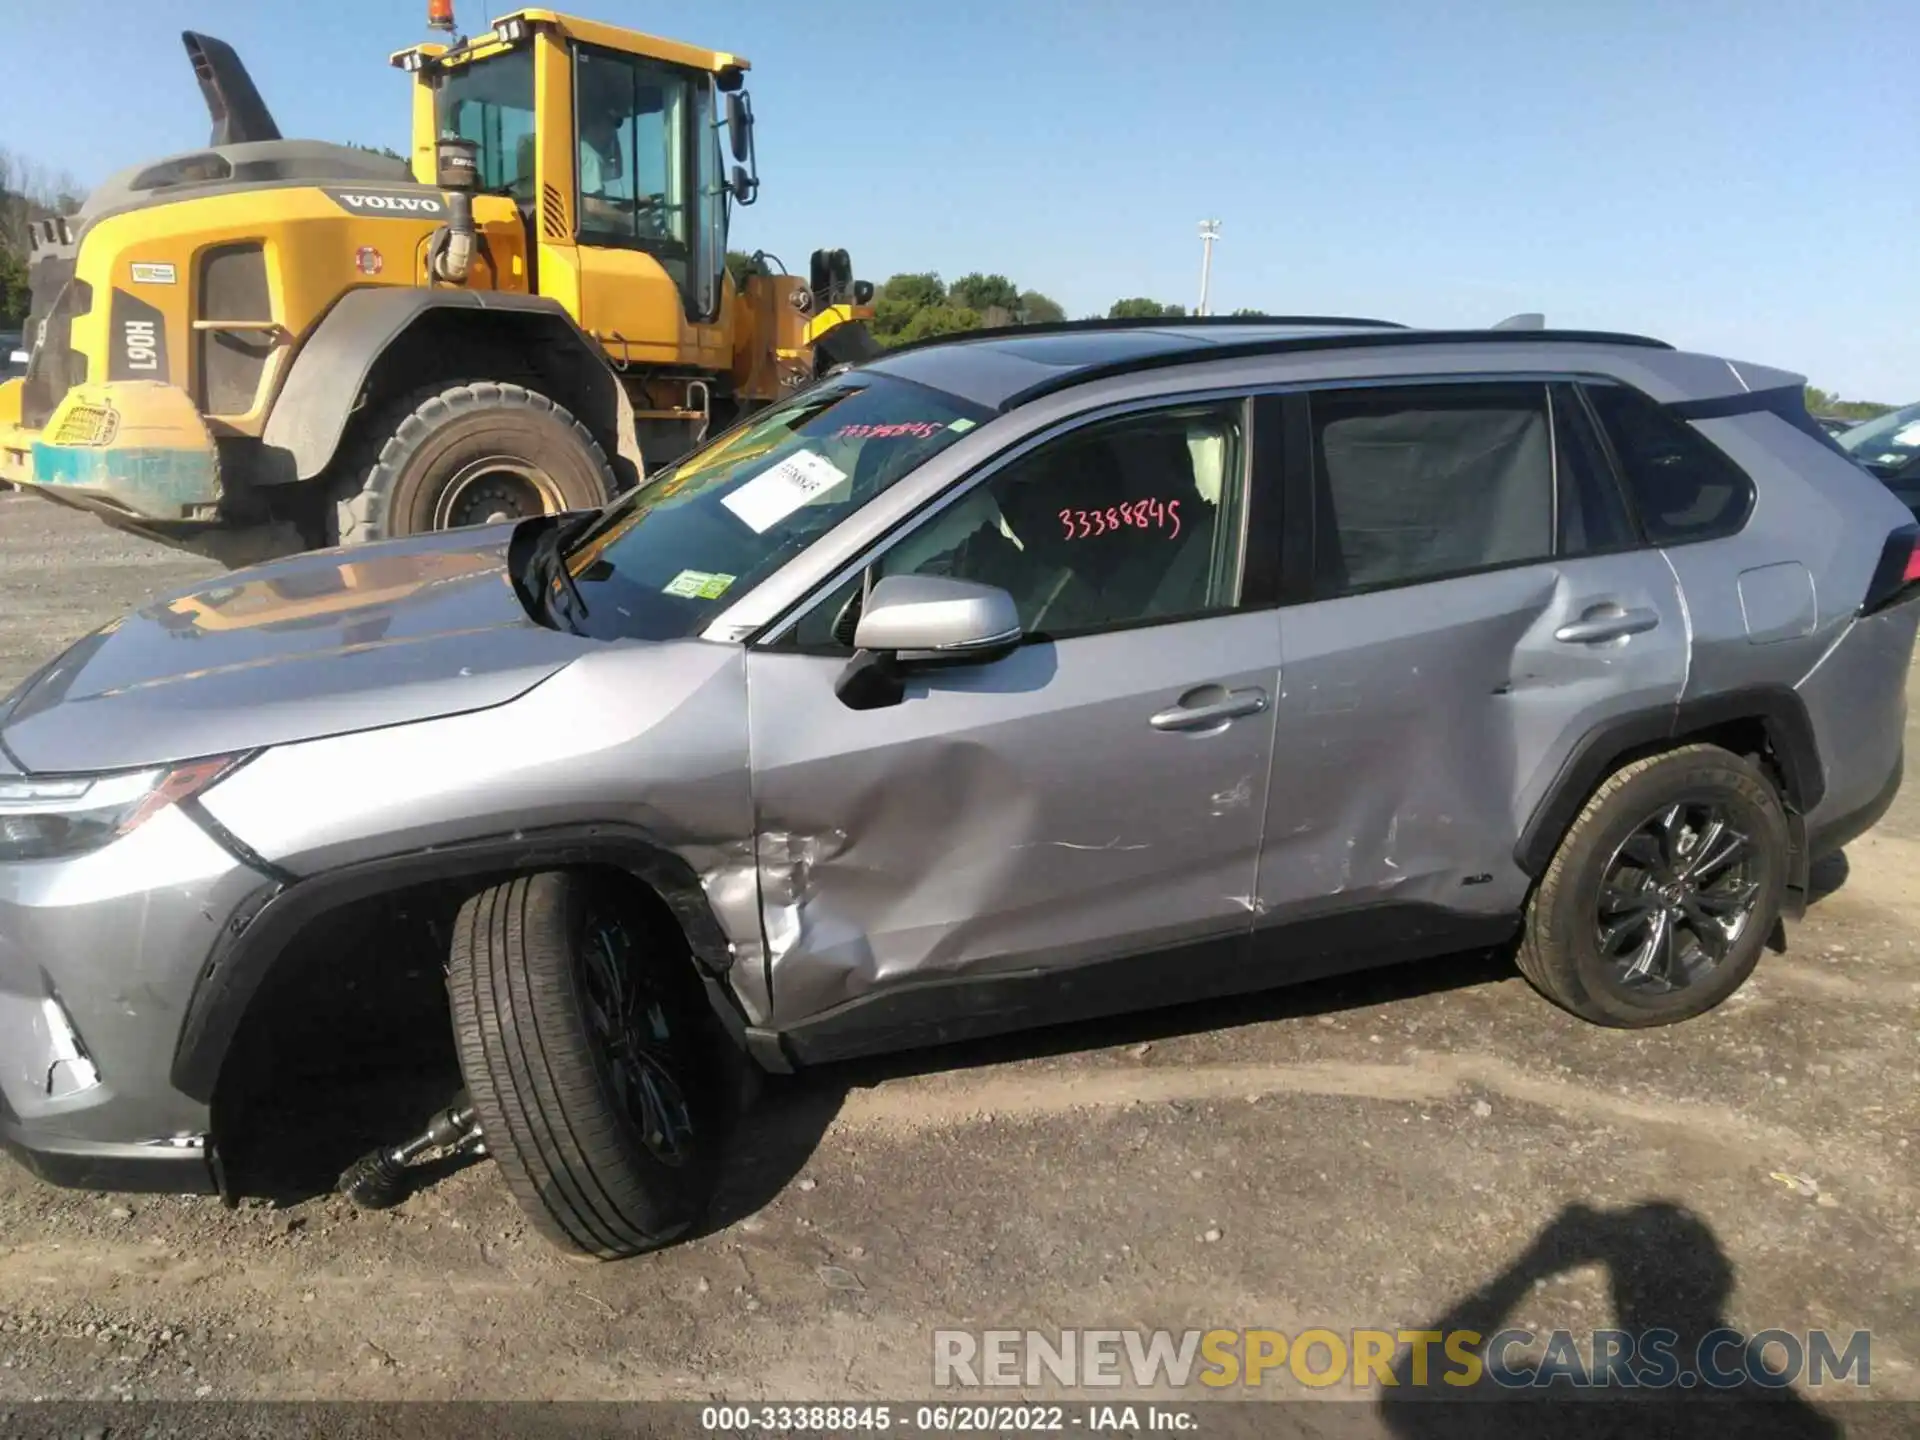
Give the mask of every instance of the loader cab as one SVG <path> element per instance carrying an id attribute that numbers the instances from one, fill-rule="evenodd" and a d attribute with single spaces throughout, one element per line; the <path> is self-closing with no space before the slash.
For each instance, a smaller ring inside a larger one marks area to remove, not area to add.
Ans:
<path id="1" fill-rule="evenodd" d="M 515 200 L 527 222 L 534 255 L 533 288 L 560 301 L 618 363 L 726 369 L 731 363 L 725 260 L 730 205 L 753 197 L 751 170 L 737 166 L 730 177 L 722 138 L 729 122 L 749 133 L 726 136 L 735 155 L 751 160 L 750 113 L 739 93 L 745 60 L 543 10 L 520 10 L 496 20 L 487 32 L 449 47 L 424 46 L 395 55 L 395 63 L 416 73 L 413 160 L 415 177 L 432 184 L 439 136 L 458 135 L 478 147 L 478 189 Z"/>

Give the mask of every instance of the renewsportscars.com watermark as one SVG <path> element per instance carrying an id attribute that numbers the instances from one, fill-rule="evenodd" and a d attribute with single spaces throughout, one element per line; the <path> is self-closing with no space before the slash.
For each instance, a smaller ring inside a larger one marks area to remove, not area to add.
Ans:
<path id="1" fill-rule="evenodd" d="M 1485 1335 L 1472 1331 L 1307 1328 L 1292 1334 L 1273 1329 L 1147 1330 L 934 1330 L 932 1379 L 937 1387 L 1119 1387 L 1152 1388 L 1303 1386 L 1311 1389 L 1496 1385 L 1507 1388 L 1651 1389 L 1820 1387 L 1844 1382 L 1863 1389 L 1871 1382 L 1871 1333 L 1769 1329 L 1749 1336 L 1731 1328 L 1716 1329 L 1689 1346 L 1671 1329 L 1542 1332 L 1512 1327 Z"/>

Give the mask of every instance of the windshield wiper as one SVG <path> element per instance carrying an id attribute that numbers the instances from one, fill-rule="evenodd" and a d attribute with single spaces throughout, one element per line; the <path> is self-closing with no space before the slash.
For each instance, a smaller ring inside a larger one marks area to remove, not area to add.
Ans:
<path id="1" fill-rule="evenodd" d="M 529 594 L 539 598 L 538 618 L 554 621 L 574 634 L 585 634 L 582 622 L 590 612 L 566 563 L 566 548 L 599 516 L 596 511 L 548 526 L 535 540 L 523 570 L 523 580 Z"/>

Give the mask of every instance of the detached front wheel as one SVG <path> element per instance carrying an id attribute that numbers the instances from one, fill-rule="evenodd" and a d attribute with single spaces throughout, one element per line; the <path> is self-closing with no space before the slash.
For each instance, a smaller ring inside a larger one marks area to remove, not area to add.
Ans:
<path id="1" fill-rule="evenodd" d="M 545 1237 L 578 1254 L 607 1260 L 634 1255 L 677 1239 L 702 1217 L 713 1186 L 724 1114 L 711 1017 L 685 954 L 659 940 L 616 887 L 588 876 L 557 871 L 516 878 L 474 895 L 459 912 L 447 977 L 460 1064 L 486 1141 L 518 1202 Z"/>
<path id="2" fill-rule="evenodd" d="M 596 508 L 612 499 L 616 481 L 604 450 L 571 412 L 536 390 L 505 382 L 477 382 L 425 389 L 396 402 L 368 431 L 342 469 L 334 523 L 339 543 L 348 544 L 507 521 L 566 510 Z"/>

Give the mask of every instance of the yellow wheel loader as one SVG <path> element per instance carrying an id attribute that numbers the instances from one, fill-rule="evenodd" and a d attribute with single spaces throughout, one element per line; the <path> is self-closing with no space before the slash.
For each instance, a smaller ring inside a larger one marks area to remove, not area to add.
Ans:
<path id="1" fill-rule="evenodd" d="M 189 31 L 183 38 L 214 123 L 209 146 L 116 174 L 73 216 L 34 226 L 26 375 L 0 385 L 0 479 L 91 512 L 113 525 L 235 565 L 276 554 L 598 505 L 736 418 L 841 365 L 871 357 L 871 284 L 854 281 L 845 250 L 816 250 L 805 280 L 757 262 L 741 290 L 725 263 L 731 209 L 757 198 L 746 59 L 541 9 L 517 9 L 474 36 L 415 46 L 390 57 L 413 81 L 410 161 L 331 144 L 283 139 L 238 57 L 225 43 Z M 451 5 L 429 0 L 430 25 L 452 31 Z"/>

